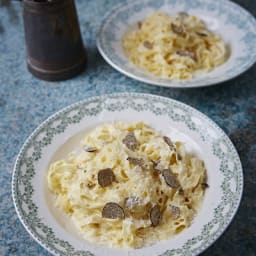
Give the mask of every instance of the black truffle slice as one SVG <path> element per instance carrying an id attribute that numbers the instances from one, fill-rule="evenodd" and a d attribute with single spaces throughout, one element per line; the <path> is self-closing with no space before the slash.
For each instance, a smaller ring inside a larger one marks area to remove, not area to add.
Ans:
<path id="1" fill-rule="evenodd" d="M 208 183 L 204 182 L 202 183 L 201 184 L 202 188 L 205 189 L 209 187 Z"/>
<path id="2" fill-rule="evenodd" d="M 136 158 L 128 157 L 127 160 L 134 165 L 137 165 L 142 167 L 144 164 L 145 163 L 143 159 L 141 158 Z"/>
<path id="3" fill-rule="evenodd" d="M 178 15 L 179 17 L 184 18 L 188 18 L 189 16 L 189 14 L 185 12 L 179 12 Z"/>
<path id="4" fill-rule="evenodd" d="M 171 23 L 171 27 L 172 31 L 176 34 L 181 35 L 185 32 L 183 27 L 181 26 L 176 25 L 173 23 Z"/>
<path id="5" fill-rule="evenodd" d="M 183 50 L 179 50 L 175 53 L 183 57 L 190 57 L 191 59 L 196 60 L 196 57 L 194 52 L 190 51 Z"/>
<path id="6" fill-rule="evenodd" d="M 86 147 L 83 149 L 87 152 L 91 152 L 89 153 L 94 152 L 98 151 L 99 150 L 95 147 L 89 146 L 90 147 Z"/>
<path id="7" fill-rule="evenodd" d="M 178 192 L 180 196 L 181 195 L 184 195 L 185 193 L 184 189 L 181 187 L 180 187 Z"/>
<path id="8" fill-rule="evenodd" d="M 105 168 L 107 169 L 103 169 L 98 172 L 98 182 L 100 186 L 105 187 L 111 185 L 114 180 L 115 180 L 115 176 L 111 168 Z"/>
<path id="9" fill-rule="evenodd" d="M 165 142 L 170 148 L 171 150 L 175 150 L 176 149 L 175 146 L 169 137 L 165 136 L 163 136 L 163 138 Z"/>
<path id="10" fill-rule="evenodd" d="M 153 49 L 153 43 L 150 43 L 150 42 L 146 40 L 146 41 L 143 42 L 143 46 L 148 49 Z"/>
<path id="11" fill-rule="evenodd" d="M 122 207 L 118 204 L 113 202 L 107 202 L 103 208 L 102 212 L 102 216 L 103 218 L 118 219 L 124 219 L 125 217 L 124 211 Z"/>
<path id="12" fill-rule="evenodd" d="M 156 168 L 160 161 L 156 161 L 152 160 L 151 161 L 153 165 L 153 168 Z"/>
<path id="13" fill-rule="evenodd" d="M 178 152 L 177 154 L 177 159 L 178 161 L 182 161 L 182 157 Z"/>
<path id="14" fill-rule="evenodd" d="M 207 182 L 207 178 L 208 180 L 206 173 L 205 174 L 203 178 L 203 180 L 201 184 L 201 187 L 204 189 L 208 188 L 209 186 Z"/>
<path id="15" fill-rule="evenodd" d="M 179 182 L 176 177 L 170 169 L 164 169 L 162 172 L 163 175 L 166 183 L 171 187 L 175 189 L 179 188 L 180 186 Z"/>
<path id="16" fill-rule="evenodd" d="M 138 143 L 135 136 L 133 132 L 129 132 L 123 140 L 122 142 L 126 145 L 127 148 L 133 151 L 135 151 L 137 147 Z"/>
<path id="17" fill-rule="evenodd" d="M 180 216 L 180 208 L 176 206 L 170 204 L 169 206 L 173 217 L 174 220 L 175 218 L 175 220 L 179 218 Z"/>
<path id="18" fill-rule="evenodd" d="M 196 34 L 202 37 L 207 37 L 209 35 L 207 33 L 201 32 L 196 32 Z"/>
<path id="19" fill-rule="evenodd" d="M 163 168 L 162 167 L 160 161 L 157 161 L 151 160 L 153 169 L 154 170 L 157 172 L 158 172 L 159 175 L 161 173 Z"/>
<path id="20" fill-rule="evenodd" d="M 161 213 L 159 208 L 158 205 L 156 205 L 152 207 L 150 211 L 150 218 L 152 225 L 153 226 L 155 227 L 159 225 L 161 221 Z"/>

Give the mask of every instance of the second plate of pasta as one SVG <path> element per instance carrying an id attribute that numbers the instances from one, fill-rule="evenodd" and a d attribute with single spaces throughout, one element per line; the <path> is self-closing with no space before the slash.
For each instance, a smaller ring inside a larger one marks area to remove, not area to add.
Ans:
<path id="1" fill-rule="evenodd" d="M 97 41 L 98 49 L 107 62 L 123 74 L 138 80 L 151 84 L 169 87 L 186 88 L 207 86 L 228 80 L 247 70 L 256 61 L 256 51 L 253 46 L 256 42 L 256 21 L 248 12 L 230 1 L 218 0 L 213 2 L 209 0 L 204 1 L 200 0 L 194 1 L 185 0 L 177 1 L 172 0 L 160 1 L 145 0 L 143 1 L 129 1 L 118 6 L 106 16 L 99 30 Z"/>

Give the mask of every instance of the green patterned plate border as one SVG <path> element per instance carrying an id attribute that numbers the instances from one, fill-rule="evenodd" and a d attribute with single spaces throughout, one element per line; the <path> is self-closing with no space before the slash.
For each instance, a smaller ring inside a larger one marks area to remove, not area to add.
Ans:
<path id="1" fill-rule="evenodd" d="M 211 120 L 205 115 L 191 107 L 175 100 L 153 95 L 136 93 L 122 93 L 120 94 L 112 94 L 90 98 L 67 107 L 51 116 L 45 121 L 31 134 L 22 147 L 18 155 L 14 168 L 12 180 L 12 191 L 14 204 L 20 220 L 32 237 L 47 250 L 55 255 L 72 255 L 79 256 L 108 255 L 112 250 L 106 248 L 92 251 L 89 246 L 77 246 L 78 242 L 68 236 L 64 239 L 59 235 L 54 225 L 50 226 L 40 206 L 34 196 L 38 194 L 38 185 L 36 179 L 39 171 L 37 165 L 52 146 L 55 138 L 63 135 L 77 125 L 85 125 L 86 121 L 99 118 L 101 123 L 118 118 L 123 119 L 124 115 L 128 116 L 130 121 L 137 114 L 139 118 L 143 116 L 145 122 L 152 117 L 151 122 L 162 120 L 169 125 L 178 127 L 190 136 L 209 149 L 209 158 L 216 163 L 218 167 L 215 173 L 219 181 L 212 179 L 210 181 L 209 196 L 213 191 L 216 196 L 216 203 L 211 213 L 200 217 L 204 218 L 200 227 L 195 222 L 195 229 L 191 228 L 192 235 L 183 231 L 179 236 L 183 239 L 177 240 L 178 247 L 172 246 L 171 240 L 164 246 L 147 247 L 137 250 L 127 250 L 127 255 L 159 255 L 163 256 L 180 255 L 198 255 L 216 241 L 225 230 L 233 218 L 239 206 L 243 188 L 243 174 L 240 159 L 232 143 L 225 133 Z M 119 254 L 113 251 L 113 255 L 120 255 L 120 250 Z M 48 206 L 43 206 L 46 210 Z M 122 255 L 126 255 L 124 250 Z"/>

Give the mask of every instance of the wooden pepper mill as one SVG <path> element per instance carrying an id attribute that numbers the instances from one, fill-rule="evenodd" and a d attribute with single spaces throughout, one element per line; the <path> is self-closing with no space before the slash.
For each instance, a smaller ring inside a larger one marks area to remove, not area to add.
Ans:
<path id="1" fill-rule="evenodd" d="M 74 0 L 23 0 L 23 15 L 26 47 L 27 53 L 27 65 L 30 72 L 37 77 L 44 80 L 56 81 L 57 80 L 64 80 L 72 77 L 80 73 L 85 68 L 86 60 L 86 52 L 82 40 L 75 5 Z"/>

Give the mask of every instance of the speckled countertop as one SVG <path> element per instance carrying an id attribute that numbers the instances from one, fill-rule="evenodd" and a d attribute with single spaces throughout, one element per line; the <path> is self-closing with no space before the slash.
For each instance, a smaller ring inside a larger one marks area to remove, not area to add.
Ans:
<path id="1" fill-rule="evenodd" d="M 50 254 L 34 241 L 26 231 L 18 219 L 13 204 L 11 194 L 11 178 L 14 162 L 21 146 L 32 131 L 44 120 L 56 111 L 76 101 L 97 95 L 114 92 L 139 92 L 155 94 L 177 99 L 194 107 L 214 120 L 227 134 L 234 144 L 240 156 L 243 166 L 245 183 L 242 201 L 238 212 L 230 226 L 217 242 L 201 255 L 207 256 L 224 255 L 239 256 L 243 255 L 250 256 L 256 255 L 256 158 L 256 65 L 239 77 L 227 82 L 207 88 L 183 90 L 162 88 L 148 85 L 131 79 L 117 72 L 105 62 L 96 49 L 95 35 L 102 17 L 112 6 L 121 1 L 115 0 L 99 0 L 77 1 L 82 36 L 88 52 L 88 66 L 85 72 L 73 79 L 57 83 L 41 81 L 33 77 L 26 69 L 23 28 L 21 17 L 22 5 L 16 1 L 0 0 L 0 255 L 48 255 Z M 241 5 L 256 16 L 256 0 L 235 0 Z"/>

